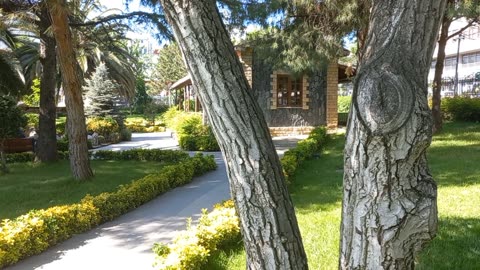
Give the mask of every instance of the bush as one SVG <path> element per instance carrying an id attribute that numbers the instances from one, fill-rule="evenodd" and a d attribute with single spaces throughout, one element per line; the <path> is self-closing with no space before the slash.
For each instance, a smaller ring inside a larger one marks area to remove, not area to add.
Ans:
<path id="1" fill-rule="evenodd" d="M 462 121 L 479 122 L 480 120 L 480 98 L 455 97 L 456 98 L 446 98 L 442 99 L 441 108 L 444 118 L 448 120 Z"/>
<path id="2" fill-rule="evenodd" d="M 107 140 L 111 141 L 115 141 L 115 140 L 117 136 L 119 137 L 118 133 L 119 131 L 119 126 L 117 122 L 114 118 L 110 117 L 92 117 L 87 119 L 87 130 L 98 133 L 100 135 L 104 136 Z"/>
<path id="3" fill-rule="evenodd" d="M 26 113 L 25 115 L 27 119 L 27 128 L 32 127 L 38 130 L 39 126 L 39 115 L 34 113 Z"/>
<path id="4" fill-rule="evenodd" d="M 57 122 L 56 125 L 56 133 L 59 134 L 66 134 L 66 122 Z"/>
<path id="5" fill-rule="evenodd" d="M 348 113 L 350 109 L 352 98 L 351 96 L 338 96 L 338 109 L 337 109 L 339 113 Z"/>
<path id="6" fill-rule="evenodd" d="M 231 200 L 222 204 L 214 206 L 213 212 L 208 213 L 206 209 L 203 209 L 198 225 L 193 227 L 187 223 L 187 231 L 182 232 L 174 239 L 172 244 L 168 245 L 162 244 L 155 244 L 153 250 L 157 255 L 156 265 L 161 269 L 177 270 L 184 269 L 202 269 L 211 254 L 220 248 L 234 242 L 240 241 L 241 237 L 239 219 L 233 206 L 233 202 Z"/>
<path id="7" fill-rule="evenodd" d="M 120 140 L 123 141 L 131 141 L 132 137 L 132 132 L 127 128 L 123 129 L 122 129 L 120 133 Z"/>
<path id="8" fill-rule="evenodd" d="M 106 160 L 126 160 L 149 161 L 166 162 L 170 162 L 174 163 L 182 161 L 188 158 L 190 156 L 186 153 L 181 151 L 170 150 L 150 149 L 129 149 L 131 150 L 119 151 L 114 151 L 102 150 L 96 151 L 93 155 L 93 159 Z"/>
<path id="9" fill-rule="evenodd" d="M 327 138 L 326 129 L 325 127 L 318 127 L 312 130 L 308 138 L 303 140 L 299 141 L 296 147 L 286 151 L 280 161 L 281 161 L 282 166 L 287 182 L 291 182 L 292 178 L 300 164 L 307 159 L 311 158 L 315 153 L 320 152 L 322 147 L 326 141 Z"/>
<path id="10" fill-rule="evenodd" d="M 69 148 L 68 142 L 69 143 L 67 138 L 65 138 L 63 139 L 57 140 L 57 151 L 62 152 L 68 152 Z M 89 140 L 87 140 L 87 145 L 88 149 L 93 149 L 93 146 L 91 141 Z"/>
<path id="11" fill-rule="evenodd" d="M 96 196 L 86 195 L 80 203 L 68 205 L 52 207 L 44 210 L 32 211 L 13 220 L 6 219 L 2 221 L 0 229 L 0 268 L 14 263 L 23 258 L 43 251 L 59 242 L 68 238 L 75 234 L 83 232 L 98 224 L 112 219 L 150 200 L 174 187 L 190 182 L 192 177 L 217 167 L 212 156 L 205 157 L 201 155 L 184 160 L 178 164 L 165 167 L 155 174 L 148 175 L 127 185 L 120 186 L 117 191 L 103 193 Z"/>

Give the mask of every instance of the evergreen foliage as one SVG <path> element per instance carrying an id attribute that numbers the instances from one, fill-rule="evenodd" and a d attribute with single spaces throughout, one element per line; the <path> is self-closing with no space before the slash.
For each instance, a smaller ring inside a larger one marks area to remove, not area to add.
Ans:
<path id="1" fill-rule="evenodd" d="M 39 106 L 40 102 L 40 80 L 41 79 L 37 78 L 32 81 L 31 89 L 31 93 L 27 95 L 24 95 L 22 99 L 25 104 L 32 107 Z"/>
<path id="2" fill-rule="evenodd" d="M 178 45 L 175 43 L 171 43 L 160 49 L 158 61 L 153 74 L 153 78 L 156 83 L 156 87 L 159 91 L 166 90 L 170 84 L 178 80 L 187 75 L 187 71 Z"/>
<path id="3" fill-rule="evenodd" d="M 0 172 L 5 173 L 9 172 L 6 166 L 6 162 L 4 150 L 4 143 L 6 139 L 15 137 L 19 134 L 19 130 L 27 124 L 27 120 L 20 108 L 16 107 L 16 101 L 12 98 L 8 96 L 0 96 L 0 163 Z"/>
<path id="4" fill-rule="evenodd" d="M 90 79 L 86 80 L 86 84 L 85 89 L 86 92 L 85 97 L 86 101 L 85 112 L 87 116 L 95 116 L 104 117 L 110 115 L 115 115 L 118 111 L 115 104 L 118 100 L 116 93 L 117 84 L 111 80 L 110 80 L 109 76 L 108 71 L 104 63 L 99 64 L 94 73 Z"/>

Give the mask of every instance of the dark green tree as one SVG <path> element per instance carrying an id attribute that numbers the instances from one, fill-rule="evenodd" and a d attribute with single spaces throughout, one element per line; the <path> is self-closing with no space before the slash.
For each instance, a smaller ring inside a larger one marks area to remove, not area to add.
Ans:
<path id="1" fill-rule="evenodd" d="M 8 173 L 9 171 L 6 165 L 6 161 L 5 154 L 4 150 L 5 140 L 9 138 L 13 138 L 17 136 L 19 132 L 20 128 L 26 127 L 27 120 L 23 113 L 21 109 L 16 106 L 16 102 L 13 98 L 8 96 L 0 95 L 0 164 L 0 173 Z"/>
<path id="2" fill-rule="evenodd" d="M 158 61 L 154 69 L 152 79 L 154 83 L 154 90 L 151 91 L 154 93 L 158 93 L 162 91 L 167 90 L 170 85 L 176 81 L 187 75 L 187 71 L 178 45 L 174 41 L 162 48 L 159 52 Z"/>
<path id="3" fill-rule="evenodd" d="M 85 92 L 85 114 L 88 116 L 97 116 L 102 117 L 114 115 L 117 113 L 116 104 L 115 104 L 118 100 L 118 95 L 116 92 L 118 86 L 115 82 L 110 79 L 108 70 L 104 63 L 100 63 L 97 67 L 91 78 L 86 80 L 86 85 L 84 88 Z"/>

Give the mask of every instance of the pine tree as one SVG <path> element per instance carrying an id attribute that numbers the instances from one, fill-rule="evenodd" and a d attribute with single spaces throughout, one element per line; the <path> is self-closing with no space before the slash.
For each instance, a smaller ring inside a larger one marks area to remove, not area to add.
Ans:
<path id="1" fill-rule="evenodd" d="M 104 63 L 100 63 L 97 67 L 94 73 L 90 79 L 86 80 L 85 92 L 85 103 L 86 105 L 85 112 L 87 116 L 98 116 L 103 117 L 109 115 L 115 115 L 117 112 L 116 103 L 118 100 L 118 95 L 116 94 L 117 84 L 112 81 L 109 77 L 108 70 Z"/>

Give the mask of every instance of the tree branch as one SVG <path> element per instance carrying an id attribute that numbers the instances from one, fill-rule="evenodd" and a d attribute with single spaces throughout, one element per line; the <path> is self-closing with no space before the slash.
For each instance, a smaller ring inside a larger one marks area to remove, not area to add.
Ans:
<path id="1" fill-rule="evenodd" d="M 476 18 L 471 20 L 465 25 L 465 26 L 461 28 L 457 31 L 448 36 L 447 35 L 447 40 L 448 40 L 455 36 L 460 34 L 464 31 L 470 27 L 474 24 L 478 22 L 478 19 Z"/>
<path id="2" fill-rule="evenodd" d="M 150 18 L 155 18 L 159 15 L 152 13 L 137 11 L 136 12 L 126 13 L 127 14 L 112 15 L 96 20 L 86 22 L 82 23 L 69 23 L 70 26 L 76 27 L 87 26 L 91 26 L 100 24 L 108 22 L 113 20 L 126 19 L 137 16 L 144 16 Z"/>

